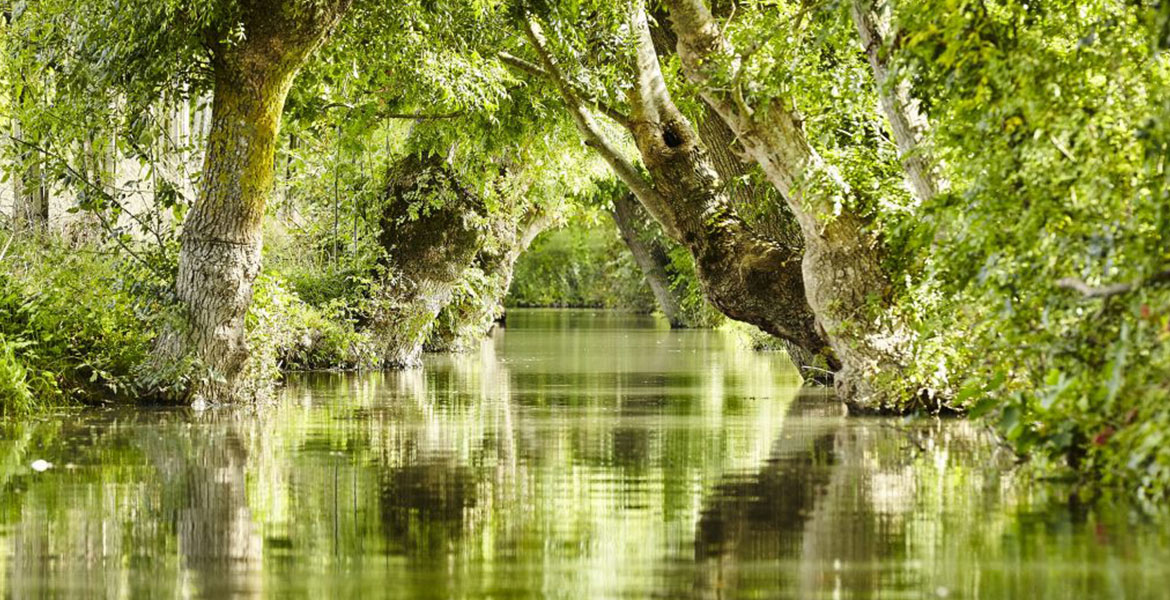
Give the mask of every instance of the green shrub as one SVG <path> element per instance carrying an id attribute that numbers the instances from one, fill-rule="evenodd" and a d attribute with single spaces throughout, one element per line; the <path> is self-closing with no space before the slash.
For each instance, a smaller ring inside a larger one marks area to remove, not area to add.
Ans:
<path id="1" fill-rule="evenodd" d="M 248 339 L 251 350 L 254 375 L 263 380 L 275 380 L 283 370 L 336 369 L 354 369 L 372 366 L 376 361 L 367 335 L 357 330 L 357 318 L 353 309 L 342 299 L 331 300 L 321 307 L 311 306 L 292 291 L 288 282 L 277 273 L 265 272 L 258 277 L 254 290 L 254 299 L 247 318 Z"/>
<path id="2" fill-rule="evenodd" d="M 37 404 L 36 397 L 30 388 L 28 371 L 16 357 L 15 353 L 19 345 L 6 339 L 0 334 L 0 413 L 20 412 L 30 409 Z"/>
<path id="3" fill-rule="evenodd" d="M 25 405 L 116 397 L 131 398 L 149 392 L 142 383 L 148 379 L 167 386 L 162 377 L 150 377 L 144 368 L 152 354 L 152 343 L 161 325 L 176 312 L 164 274 L 129 257 L 107 254 L 96 248 L 70 248 L 48 239 L 14 243 L 4 261 L 0 279 L 0 335 L 7 340 L 5 353 L 12 355 L 8 365 L 23 364 L 31 390 L 39 401 Z M 20 372 L 9 367 L 8 376 L 13 378 Z"/>

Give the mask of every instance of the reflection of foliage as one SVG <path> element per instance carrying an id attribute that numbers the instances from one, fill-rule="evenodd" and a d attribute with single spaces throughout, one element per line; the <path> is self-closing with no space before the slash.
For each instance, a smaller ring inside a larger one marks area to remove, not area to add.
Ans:
<path id="1" fill-rule="evenodd" d="M 457 464 L 448 464 L 442 459 L 390 469 L 384 475 L 380 491 L 382 526 L 393 551 L 422 556 L 445 554 L 451 546 L 460 542 L 465 526 L 465 511 L 475 506 L 477 485 L 470 468 Z"/>
<path id="2" fill-rule="evenodd" d="M 570 596 L 644 595 L 664 588 L 681 597 L 712 584 L 731 595 L 818 597 L 827 585 L 860 595 L 880 591 L 914 594 L 946 587 L 957 596 L 971 590 L 1004 597 L 1039 587 L 1051 598 L 1158 592 L 1165 555 L 1164 534 L 1128 527 L 1125 509 L 1071 507 L 1061 492 L 995 466 L 1004 453 L 981 431 L 960 421 L 904 424 L 842 420 L 838 407 L 817 400 L 759 399 L 777 389 L 771 376 L 747 383 L 779 361 L 733 349 L 717 361 L 724 368 L 685 379 L 603 376 L 609 357 L 565 359 L 551 372 L 519 360 L 514 367 L 547 378 L 543 381 L 468 359 L 429 368 L 426 375 L 316 376 L 292 384 L 288 398 L 311 398 L 305 406 L 288 401 L 265 411 L 81 413 L 62 423 L 4 425 L 0 433 L 0 566 L 8 576 L 0 586 L 4 592 L 71 589 L 125 590 L 130 595 L 171 596 L 184 584 L 206 593 L 264 585 L 266 593 L 400 592 L 404 595 L 534 594 L 551 585 Z M 501 396 L 501 379 L 514 382 L 511 390 L 554 395 L 558 413 L 525 411 L 526 393 Z M 624 389 L 629 405 L 658 389 L 676 390 L 668 403 L 647 400 L 630 414 L 614 409 L 613 389 Z M 642 368 L 671 365 L 651 357 L 633 359 L 634 349 L 613 361 Z M 707 390 L 722 387 L 729 402 L 709 407 Z M 56 465 L 42 474 L 27 466 L 38 457 Z M 646 582 L 645 569 L 662 569 L 667 576 Z M 705 578 L 713 565 L 721 566 L 718 583 Z M 1039 567 L 1056 556 L 1057 569 Z M 1069 564 L 1096 566 L 1070 572 Z"/>

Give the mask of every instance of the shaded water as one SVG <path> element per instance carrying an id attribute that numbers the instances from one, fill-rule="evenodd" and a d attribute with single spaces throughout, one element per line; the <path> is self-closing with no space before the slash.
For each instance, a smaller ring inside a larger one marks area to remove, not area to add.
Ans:
<path id="1" fill-rule="evenodd" d="M 185 596 L 697 598 L 1154 598 L 1170 596 L 1169 532 L 1118 509 L 1091 509 L 1072 503 L 1060 489 L 1025 481 L 981 430 L 965 422 L 848 419 L 825 397 L 799 391 L 795 375 L 783 356 L 744 351 L 727 332 L 673 332 L 651 318 L 590 311 L 515 311 L 478 354 L 428 358 L 425 369 L 407 373 L 292 376 L 276 406 L 208 411 L 100 409 L 78 411 L 0 426 L 0 592 L 7 596 L 166 597 Z"/>

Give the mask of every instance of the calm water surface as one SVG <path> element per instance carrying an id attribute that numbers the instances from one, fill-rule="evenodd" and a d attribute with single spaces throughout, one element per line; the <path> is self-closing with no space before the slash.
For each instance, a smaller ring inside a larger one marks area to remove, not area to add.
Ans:
<path id="1" fill-rule="evenodd" d="M 728 332 L 672 332 L 653 318 L 589 311 L 514 311 L 508 325 L 473 355 L 429 357 L 425 368 L 407 373 L 292 376 L 275 406 L 204 411 L 92 409 L 0 425 L 0 591 L 6 596 L 165 597 L 694 598 L 1170 598 L 1170 531 L 1119 508 L 1081 507 L 1059 487 L 1025 480 L 984 433 L 967 422 L 845 419 L 837 405 L 814 393 L 802 393 L 784 356 L 744 351 Z"/>

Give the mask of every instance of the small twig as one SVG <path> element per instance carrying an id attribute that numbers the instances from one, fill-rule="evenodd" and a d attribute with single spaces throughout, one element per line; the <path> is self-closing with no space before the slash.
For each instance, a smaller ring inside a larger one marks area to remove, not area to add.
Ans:
<path id="1" fill-rule="evenodd" d="M 3 247 L 0 251 L 0 262 L 4 259 L 11 244 L 13 239 L 17 236 L 15 233 L 10 234 Z"/>
<path id="2" fill-rule="evenodd" d="M 731 23 L 735 15 L 738 4 L 737 2 L 731 2 L 731 8 L 730 13 L 725 21 L 724 25 L 720 32 L 720 37 L 725 39 L 727 30 Z"/>
<path id="3" fill-rule="evenodd" d="M 1050 141 L 1057 150 L 1067 159 L 1071 162 L 1076 162 L 1075 158 L 1068 149 L 1067 149 L 1058 141 L 1054 135 L 1050 134 L 1049 133 L 1048 137 Z"/>
<path id="4" fill-rule="evenodd" d="M 1146 286 L 1170 282 L 1170 268 L 1147 277 L 1137 279 L 1131 282 L 1119 283 L 1103 286 L 1090 286 L 1081 279 L 1072 277 L 1059 279 L 1056 283 L 1057 287 L 1076 291 L 1086 298 L 1106 298 L 1127 293 Z"/>

